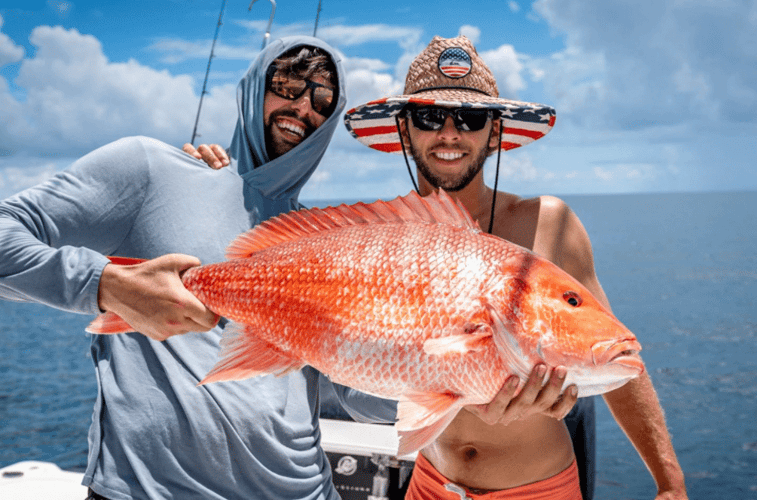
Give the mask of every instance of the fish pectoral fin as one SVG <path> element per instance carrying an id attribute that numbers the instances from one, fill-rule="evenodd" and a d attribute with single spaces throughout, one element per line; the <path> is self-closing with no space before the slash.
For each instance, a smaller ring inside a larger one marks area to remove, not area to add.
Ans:
<path id="1" fill-rule="evenodd" d="M 456 413 L 461 407 L 462 395 L 450 392 L 442 393 L 423 391 L 410 391 L 403 394 L 398 402 L 396 427 L 398 431 L 414 431 L 432 425 L 450 412 Z"/>
<path id="2" fill-rule="evenodd" d="M 270 374 L 282 376 L 302 368 L 304 363 L 282 351 L 270 343 L 257 336 L 254 329 L 246 325 L 233 324 L 225 329 L 221 345 L 220 360 L 198 385 L 202 385 L 212 382 L 239 380 Z"/>
<path id="3" fill-rule="evenodd" d="M 523 380 L 527 379 L 532 369 L 527 360 L 513 333 L 517 327 L 513 324 L 497 311 L 495 307 L 488 302 L 484 302 L 485 307 L 489 313 L 494 330 L 493 339 L 499 353 L 511 373 L 517 375 Z"/>
<path id="4" fill-rule="evenodd" d="M 465 354 L 472 351 L 475 352 L 483 349 L 492 341 L 493 331 L 490 325 L 486 324 L 478 324 L 474 325 L 467 325 L 465 329 L 466 333 L 450 335 L 444 337 L 425 340 L 423 348 L 427 354 L 440 356 L 452 354 Z"/>
<path id="5" fill-rule="evenodd" d="M 454 406 L 445 414 L 435 422 L 427 426 L 412 430 L 398 430 L 399 444 L 397 456 L 400 457 L 409 455 L 431 444 L 447 427 L 456 416 L 462 406 Z"/>

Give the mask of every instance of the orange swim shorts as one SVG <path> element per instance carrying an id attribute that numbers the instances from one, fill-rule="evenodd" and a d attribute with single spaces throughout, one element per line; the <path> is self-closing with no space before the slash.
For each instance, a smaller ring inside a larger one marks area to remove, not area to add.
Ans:
<path id="1" fill-rule="evenodd" d="M 541 481 L 504 490 L 488 492 L 484 494 L 477 494 L 469 492 L 464 488 L 451 482 L 443 476 L 419 452 L 408 488 L 405 500 L 582 500 L 577 466 L 575 460 L 568 468 L 556 475 Z"/>

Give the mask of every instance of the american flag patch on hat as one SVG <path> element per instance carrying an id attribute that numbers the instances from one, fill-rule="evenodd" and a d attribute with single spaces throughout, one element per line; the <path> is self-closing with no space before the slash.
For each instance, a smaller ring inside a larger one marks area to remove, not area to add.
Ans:
<path id="1" fill-rule="evenodd" d="M 461 78 L 467 75 L 471 69 L 471 57 L 466 51 L 459 47 L 452 47 L 443 51 L 439 58 L 438 65 L 441 72 L 446 76 L 452 78 Z"/>

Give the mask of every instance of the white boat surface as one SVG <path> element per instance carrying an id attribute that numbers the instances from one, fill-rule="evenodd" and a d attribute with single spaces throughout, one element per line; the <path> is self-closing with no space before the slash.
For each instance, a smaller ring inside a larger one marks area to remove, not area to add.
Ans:
<path id="1" fill-rule="evenodd" d="M 87 488 L 81 484 L 83 473 L 62 470 L 54 463 L 35 461 L 22 461 L 0 469 L 0 500 L 84 500 L 87 495 Z M 370 424 L 321 418 L 320 423 L 322 435 L 322 446 L 326 452 L 367 457 L 385 457 L 396 460 L 398 440 L 394 426 Z M 415 457 L 402 457 L 402 461 L 412 461 Z"/>

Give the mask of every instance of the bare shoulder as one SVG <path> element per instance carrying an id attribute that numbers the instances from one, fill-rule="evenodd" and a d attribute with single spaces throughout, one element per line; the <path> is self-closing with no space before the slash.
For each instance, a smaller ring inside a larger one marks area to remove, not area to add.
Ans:
<path id="1" fill-rule="evenodd" d="M 554 196 L 539 196 L 539 222 L 535 242 L 535 251 L 541 250 L 548 253 L 550 259 L 578 279 L 582 280 L 587 276 L 594 276 L 593 253 L 590 238 L 579 218 L 567 204 L 564 200 Z"/>
<path id="2" fill-rule="evenodd" d="M 561 199 L 557 197 L 549 195 L 543 195 L 531 199 L 538 203 L 539 215 L 543 222 L 553 224 L 563 222 L 572 214 L 570 207 Z"/>
<path id="3" fill-rule="evenodd" d="M 516 214 L 521 217 L 539 217 L 540 219 L 546 217 L 551 219 L 564 213 L 570 210 L 567 204 L 562 200 L 554 196 L 545 195 L 528 198 L 523 198 L 513 195 L 509 195 L 507 208 L 511 213 Z"/>
<path id="4" fill-rule="evenodd" d="M 532 198 L 519 198 L 512 203 L 509 210 L 513 220 L 518 220 L 522 223 L 519 230 L 515 230 L 510 234 L 517 235 L 522 241 L 529 242 L 523 235 L 527 232 L 531 234 L 530 246 L 511 240 L 533 250 L 534 252 L 555 263 L 583 284 L 609 308 L 609 305 L 596 275 L 592 246 L 590 238 L 580 219 L 564 200 L 554 196 L 540 196 Z"/>

